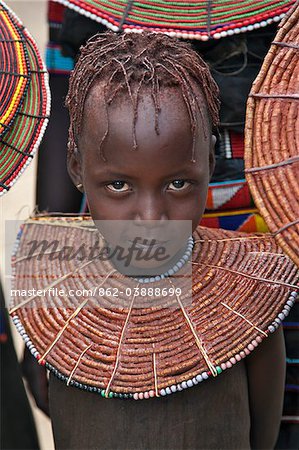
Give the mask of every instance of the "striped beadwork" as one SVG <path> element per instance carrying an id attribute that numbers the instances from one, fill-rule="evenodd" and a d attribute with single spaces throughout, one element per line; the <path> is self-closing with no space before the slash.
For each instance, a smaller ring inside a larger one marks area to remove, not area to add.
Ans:
<path id="1" fill-rule="evenodd" d="M 55 0 L 60 3 L 92 19 L 101 23 L 114 31 L 121 29 L 127 32 L 139 32 L 145 29 L 169 34 L 180 38 L 206 40 L 210 38 L 218 39 L 227 36 L 263 27 L 273 22 L 279 21 L 294 2 L 294 0 L 272 1 L 246 1 L 238 2 L 227 0 L 203 1 L 167 1 L 163 0 L 147 1 L 136 1 L 118 0 L 117 2 L 106 0 Z"/>
<path id="2" fill-rule="evenodd" d="M 299 159 L 298 142 L 299 58 L 299 8 L 298 3 L 287 19 L 281 26 L 264 61 L 259 74 L 253 84 L 247 105 L 245 136 L 245 173 L 255 203 L 265 220 L 270 231 L 274 233 L 279 244 L 298 266 L 299 264 Z"/>
<path id="3" fill-rule="evenodd" d="M 20 21 L 8 7 L 1 0 L 0 5 L 0 94 L 1 98 L 0 105 L 0 195 L 8 191 L 30 162 L 39 145 L 47 125 L 50 109 L 50 93 L 48 83 L 48 75 L 40 56 L 36 44 Z"/>

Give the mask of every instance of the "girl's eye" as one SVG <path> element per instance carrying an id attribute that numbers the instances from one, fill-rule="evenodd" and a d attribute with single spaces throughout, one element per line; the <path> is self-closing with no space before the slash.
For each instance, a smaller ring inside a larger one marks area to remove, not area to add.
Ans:
<path id="1" fill-rule="evenodd" d="M 174 180 L 168 185 L 168 189 L 172 190 L 173 191 L 177 191 L 185 189 L 186 189 L 190 184 L 191 183 L 185 180 Z"/>
<path id="2" fill-rule="evenodd" d="M 107 189 L 108 189 L 113 192 L 125 192 L 129 191 L 129 186 L 126 182 L 117 180 L 118 181 L 115 181 L 106 185 Z"/>

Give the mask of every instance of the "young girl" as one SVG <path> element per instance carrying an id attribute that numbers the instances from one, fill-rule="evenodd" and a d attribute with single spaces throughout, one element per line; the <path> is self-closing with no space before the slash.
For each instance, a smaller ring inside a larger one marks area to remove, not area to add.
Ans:
<path id="1" fill-rule="evenodd" d="M 122 220 L 141 227 L 154 223 L 163 226 L 170 221 L 191 220 L 193 236 L 192 247 L 193 294 L 192 305 L 183 306 L 179 295 L 174 296 L 177 308 L 148 308 L 134 310 L 134 297 L 129 310 L 111 309 L 111 314 L 97 308 L 94 316 L 80 306 L 71 313 L 61 313 L 57 321 L 50 311 L 44 320 L 40 311 L 26 312 L 17 305 L 11 310 L 15 323 L 28 338 L 32 351 L 50 370 L 50 406 L 55 441 L 57 449 L 213 449 L 274 448 L 281 416 L 285 370 L 284 342 L 279 324 L 295 300 L 294 285 L 297 270 L 269 236 L 256 236 L 198 227 L 205 205 L 208 185 L 214 166 L 214 149 L 218 119 L 218 91 L 206 65 L 188 46 L 164 35 L 143 33 L 137 36 L 108 34 L 92 38 L 83 49 L 72 76 L 67 101 L 71 119 L 68 164 L 69 172 L 77 188 L 86 193 L 92 218 L 101 221 Z M 173 285 L 173 275 L 191 264 L 189 244 L 182 247 L 172 268 L 137 278 L 137 285 L 158 286 L 161 278 Z M 60 232 L 68 242 L 89 242 L 90 231 L 82 219 L 64 219 Z M 37 235 L 41 229 L 59 236 L 56 231 L 60 219 L 41 219 L 42 228 L 33 219 L 22 234 Z M 107 278 L 117 271 L 113 260 L 107 268 Z M 54 284 L 61 287 L 71 272 L 67 272 Z M 15 263 L 23 264 L 22 253 L 17 253 Z M 78 275 L 83 265 L 72 270 Z M 90 286 L 90 279 L 86 276 L 85 285 Z"/>

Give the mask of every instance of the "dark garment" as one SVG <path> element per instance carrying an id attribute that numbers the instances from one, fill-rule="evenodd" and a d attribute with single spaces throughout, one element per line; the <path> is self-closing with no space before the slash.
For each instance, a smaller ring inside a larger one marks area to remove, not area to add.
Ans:
<path id="1" fill-rule="evenodd" d="M 6 341 L 0 344 L 0 384 L 1 388 L 0 419 L 0 427 L 1 433 L 0 446 L 1 450 L 27 450 L 34 450 L 39 449 L 38 440 L 34 421 L 23 383 L 21 371 L 17 358 L 13 343 L 7 312 L 5 305 L 2 289 L 0 283 L 0 298 L 1 310 L 0 312 L 3 316 L 7 338 Z"/>
<path id="2" fill-rule="evenodd" d="M 67 147 L 69 119 L 67 110 L 64 106 L 64 103 L 68 88 L 68 78 L 58 75 L 50 75 L 49 79 L 51 91 L 51 117 L 42 143 L 39 149 L 38 164 L 37 191 L 37 195 L 36 199 L 38 210 L 41 211 L 72 213 L 79 211 L 82 198 L 82 194 L 76 189 L 68 174 L 66 162 L 67 158 Z"/>
<path id="3" fill-rule="evenodd" d="M 50 378 L 50 408 L 56 449 L 103 449 L 154 450 L 169 449 L 234 449 L 241 450 L 250 448 L 249 438 L 250 428 L 250 421 L 247 380 L 245 363 L 241 362 L 215 379 L 204 381 L 198 385 L 183 391 L 165 397 L 142 400 L 105 399 L 96 394 L 83 391 L 73 387 L 69 387 L 51 374 Z"/>

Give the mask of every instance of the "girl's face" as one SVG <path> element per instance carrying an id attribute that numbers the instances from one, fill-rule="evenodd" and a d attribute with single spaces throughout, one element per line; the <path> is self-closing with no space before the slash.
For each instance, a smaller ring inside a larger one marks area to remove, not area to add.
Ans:
<path id="1" fill-rule="evenodd" d="M 69 161 L 69 172 L 76 185 L 82 182 L 93 220 L 131 220 L 135 221 L 146 220 L 191 220 L 193 232 L 204 213 L 209 179 L 214 167 L 214 150 L 215 138 L 211 134 L 208 122 L 204 125 L 198 116 L 199 127 L 195 144 L 195 162 L 191 162 L 192 148 L 192 135 L 189 116 L 179 88 L 162 88 L 161 93 L 160 110 L 158 118 L 160 134 L 155 133 L 155 111 L 151 94 L 141 92 L 139 102 L 136 129 L 137 150 L 133 150 L 133 109 L 132 102 L 128 95 L 120 95 L 107 109 L 109 117 L 109 131 L 102 148 L 107 161 L 100 156 L 100 143 L 107 129 L 107 119 L 101 84 L 96 84 L 91 90 L 85 103 L 83 125 L 78 141 L 78 155 L 72 155 Z M 205 105 L 201 109 L 206 112 Z"/>

